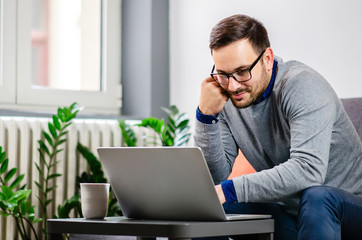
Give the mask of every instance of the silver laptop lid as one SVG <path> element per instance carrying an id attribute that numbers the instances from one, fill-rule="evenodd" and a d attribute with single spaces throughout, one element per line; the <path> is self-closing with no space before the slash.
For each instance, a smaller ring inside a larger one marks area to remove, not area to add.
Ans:
<path id="1" fill-rule="evenodd" d="M 141 219 L 166 220 L 201 220 L 214 221 L 226 220 L 225 214 L 216 194 L 211 176 L 200 148 L 194 147 L 114 147 L 108 148 L 102 147 L 98 149 L 101 162 L 113 188 L 123 213 L 127 217 Z"/>

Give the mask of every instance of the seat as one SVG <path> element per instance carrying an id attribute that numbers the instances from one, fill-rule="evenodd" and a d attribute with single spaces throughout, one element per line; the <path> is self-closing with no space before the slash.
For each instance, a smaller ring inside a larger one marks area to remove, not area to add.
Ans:
<path id="1" fill-rule="evenodd" d="M 341 100 L 348 115 L 357 131 L 357 132 L 361 140 L 362 138 L 362 98 L 344 98 L 346 99 L 341 99 Z"/>
<path id="2" fill-rule="evenodd" d="M 362 138 L 362 98 L 343 98 L 345 99 L 341 99 L 341 100 L 348 115 L 357 131 L 357 132 L 361 140 Z M 233 168 L 232 172 L 228 178 L 229 179 L 231 179 L 238 176 L 246 174 L 254 173 L 255 171 L 244 156 L 241 151 L 240 151 L 235 161 L 236 161 Z"/>

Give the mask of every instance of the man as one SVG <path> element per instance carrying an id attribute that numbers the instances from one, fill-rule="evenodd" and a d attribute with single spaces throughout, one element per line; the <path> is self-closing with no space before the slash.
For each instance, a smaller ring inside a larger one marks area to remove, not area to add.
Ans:
<path id="1" fill-rule="evenodd" d="M 194 138 L 196 145 L 202 148 L 215 184 L 219 198 L 227 213 L 265 213 L 272 214 L 275 221 L 275 239 L 362 239 L 362 143 L 335 92 L 323 77 L 311 68 L 297 61 L 284 62 L 273 54 L 266 29 L 259 21 L 244 15 L 234 15 L 221 21 L 213 28 L 210 38 L 210 47 L 214 63 L 211 75 L 202 82 L 200 101 L 197 111 L 197 118 Z M 239 148 L 257 172 L 227 180 L 232 168 Z"/>

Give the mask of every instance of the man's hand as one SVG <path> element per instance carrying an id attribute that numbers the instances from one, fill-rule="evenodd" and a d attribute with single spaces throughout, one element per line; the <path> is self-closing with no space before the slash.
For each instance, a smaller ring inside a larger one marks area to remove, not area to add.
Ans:
<path id="1" fill-rule="evenodd" d="M 225 196 L 221 186 L 221 184 L 220 184 L 216 186 L 215 185 L 215 189 L 217 193 L 220 203 L 222 204 L 226 202 Z"/>
<path id="2" fill-rule="evenodd" d="M 220 85 L 211 78 L 213 77 L 208 77 L 202 82 L 201 89 L 201 94 L 200 98 L 199 109 L 203 114 L 210 115 L 214 115 L 214 116 L 220 112 L 223 109 L 225 104 L 228 99 L 228 97 L 223 88 L 219 86 Z"/>

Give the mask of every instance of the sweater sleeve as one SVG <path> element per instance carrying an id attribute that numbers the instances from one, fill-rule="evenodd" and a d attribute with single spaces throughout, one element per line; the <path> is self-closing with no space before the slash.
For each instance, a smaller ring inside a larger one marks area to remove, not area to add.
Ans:
<path id="1" fill-rule="evenodd" d="M 193 134 L 195 145 L 201 148 L 205 157 L 207 163 L 215 185 L 219 184 L 223 181 L 227 179 L 231 172 L 236 157 L 238 153 L 238 149 L 230 131 L 222 117 L 222 111 L 219 115 L 220 119 L 219 121 L 213 124 L 205 124 L 200 121 L 196 121 L 194 134 Z"/>
<path id="2" fill-rule="evenodd" d="M 280 108 L 289 125 L 290 135 L 290 155 L 288 160 L 272 168 L 257 173 L 239 177 L 234 179 L 235 188 L 239 202 L 262 202 L 279 201 L 294 196 L 306 188 L 315 185 L 322 185 L 326 177 L 328 166 L 332 132 L 334 123 L 336 116 L 336 108 L 338 99 L 331 87 L 317 74 L 312 74 L 309 72 L 303 72 L 284 85 L 284 87 L 281 93 Z"/>
<path id="3" fill-rule="evenodd" d="M 221 181 L 221 186 L 227 203 L 233 203 L 237 202 L 237 198 L 234 185 L 232 180 L 227 180 L 222 182 Z"/>

